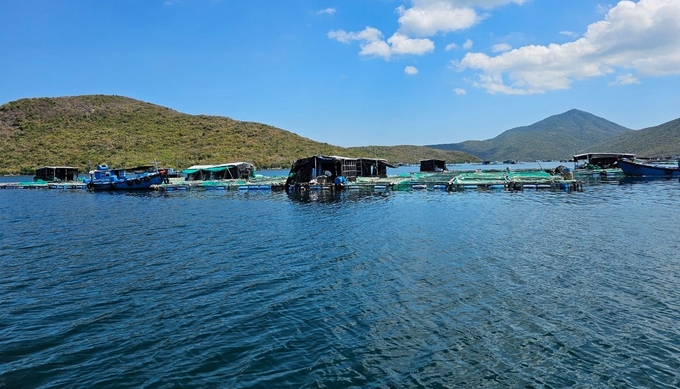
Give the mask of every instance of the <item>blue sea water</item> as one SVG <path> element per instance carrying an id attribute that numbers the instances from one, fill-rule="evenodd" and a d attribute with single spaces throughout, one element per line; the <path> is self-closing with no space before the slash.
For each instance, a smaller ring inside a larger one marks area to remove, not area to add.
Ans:
<path id="1" fill-rule="evenodd" d="M 382 388 L 386 387 L 543 388 L 680 387 L 680 182 L 676 180 L 624 180 L 587 183 L 583 192 L 541 191 L 391 192 L 288 195 L 284 193 L 229 191 L 125 194 L 92 193 L 82 190 L 0 190 L 0 388 L 144 388 L 207 387 Z"/>

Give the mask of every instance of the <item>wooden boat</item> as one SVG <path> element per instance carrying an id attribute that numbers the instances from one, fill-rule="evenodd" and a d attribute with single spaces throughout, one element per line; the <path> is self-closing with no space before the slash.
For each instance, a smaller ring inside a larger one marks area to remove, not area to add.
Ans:
<path id="1" fill-rule="evenodd" d="M 623 171 L 626 176 L 639 176 L 662 177 L 680 177 L 680 165 L 658 164 L 641 163 L 625 159 L 620 159 L 617 164 Z"/>
<path id="2" fill-rule="evenodd" d="M 159 185 L 168 179 L 164 170 L 158 170 L 151 166 L 140 166 L 132 168 L 118 169 L 112 169 L 105 164 L 101 164 L 94 170 L 90 172 L 90 177 L 84 180 L 87 189 L 97 191 L 114 191 L 151 190 L 153 185 Z"/>

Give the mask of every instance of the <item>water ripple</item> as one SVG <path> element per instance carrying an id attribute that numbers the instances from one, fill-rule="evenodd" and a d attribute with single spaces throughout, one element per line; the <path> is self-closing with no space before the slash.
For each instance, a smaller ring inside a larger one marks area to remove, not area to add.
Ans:
<path id="1" fill-rule="evenodd" d="M 509 387 L 676 387 L 680 385 L 680 291 L 680 243 L 673 228 L 680 224 L 677 195 L 679 182 L 622 180 L 615 185 L 591 185 L 582 193 L 546 192 L 484 192 L 310 193 L 292 197 L 282 193 L 194 192 L 168 194 L 99 194 L 47 191 L 0 192 L 0 305 L 0 387 L 72 388 L 107 387 Z"/>

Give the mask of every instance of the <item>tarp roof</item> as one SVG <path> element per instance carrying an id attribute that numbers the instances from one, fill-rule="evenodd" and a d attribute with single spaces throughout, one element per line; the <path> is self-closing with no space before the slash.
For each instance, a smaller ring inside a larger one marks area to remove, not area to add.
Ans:
<path id="1" fill-rule="evenodd" d="M 228 163 L 213 165 L 194 165 L 182 170 L 182 173 L 188 174 L 192 174 L 202 170 L 214 172 L 222 171 L 235 166 L 246 165 L 251 168 L 254 166 L 250 163 L 246 162 L 231 162 L 233 163 Z"/>

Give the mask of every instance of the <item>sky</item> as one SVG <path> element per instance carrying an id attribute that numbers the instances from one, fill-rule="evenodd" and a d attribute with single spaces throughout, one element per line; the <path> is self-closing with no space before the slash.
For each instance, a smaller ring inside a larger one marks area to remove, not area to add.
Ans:
<path id="1" fill-rule="evenodd" d="M 680 0 L 597 1 L 579 0 L 219 0 L 0 0 L 0 104 L 23 98 L 101 94 L 125 96 L 191 114 L 215 115 L 268 124 L 311 139 L 343 147 L 375 145 L 425 145 L 490 139 L 511 128 L 528 125 L 571 109 L 583 110 L 632 129 L 642 129 L 680 118 Z"/>

